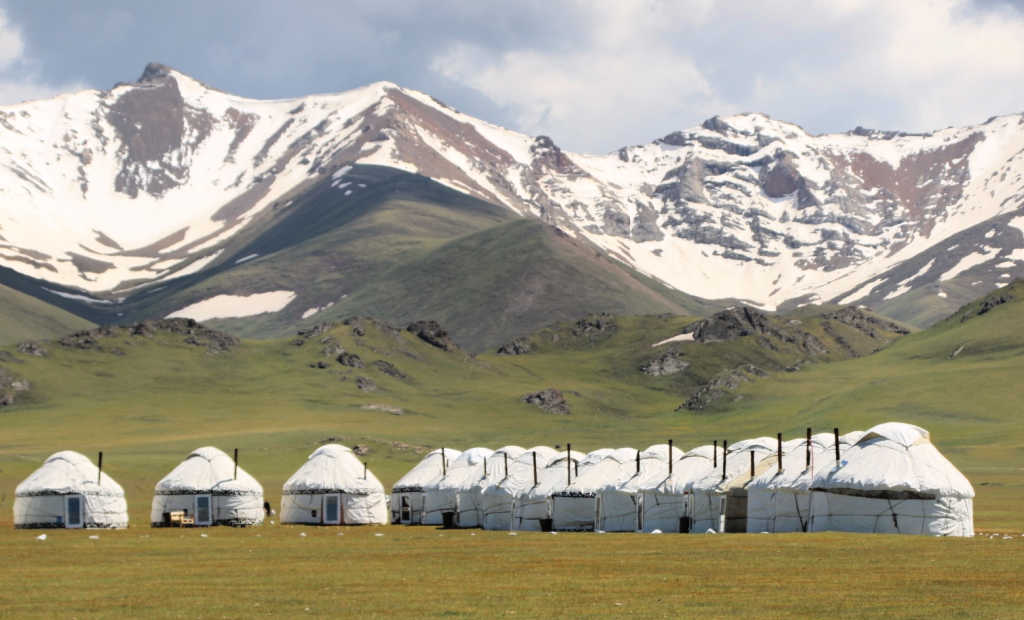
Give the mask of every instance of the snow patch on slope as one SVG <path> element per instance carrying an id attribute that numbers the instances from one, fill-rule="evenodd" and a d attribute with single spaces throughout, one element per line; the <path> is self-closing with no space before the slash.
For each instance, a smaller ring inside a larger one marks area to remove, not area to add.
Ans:
<path id="1" fill-rule="evenodd" d="M 203 321 L 220 318 L 235 318 L 253 316 L 260 314 L 281 311 L 296 298 L 296 293 L 286 290 L 278 290 L 244 296 L 236 295 L 220 295 L 192 304 L 170 314 L 165 318 L 191 318 L 197 321 Z"/>

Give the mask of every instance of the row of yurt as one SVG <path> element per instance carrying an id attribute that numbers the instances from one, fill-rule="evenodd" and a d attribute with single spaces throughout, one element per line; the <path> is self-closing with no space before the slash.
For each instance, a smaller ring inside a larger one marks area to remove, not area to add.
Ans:
<path id="1" fill-rule="evenodd" d="M 195 451 L 156 484 L 149 521 L 155 527 L 183 524 L 198 526 L 223 525 L 244 526 L 262 524 L 265 514 L 262 485 L 237 464 L 236 460 L 215 447 L 204 447 Z M 52 456 L 16 488 L 13 523 L 19 528 L 122 528 L 128 525 L 127 508 L 123 488 L 101 470 L 102 452 L 97 467 L 86 457 L 74 451 L 61 451 Z M 364 524 L 387 523 L 386 500 L 382 484 L 348 448 L 333 444 L 320 447 L 284 485 L 281 523 Z"/>
<path id="2" fill-rule="evenodd" d="M 783 442 L 781 437 L 760 437 L 731 444 L 701 446 L 686 453 L 662 443 L 642 451 L 602 449 L 586 454 L 568 450 L 560 452 L 541 446 L 525 451 L 509 446 L 487 456 L 484 450 L 449 469 L 432 453 L 403 479 L 409 489 L 427 496 L 436 492 L 439 499 L 431 505 L 454 516 L 447 520 L 432 516 L 428 521 L 394 520 L 507 530 L 576 530 L 694 532 L 764 532 L 837 531 L 906 533 L 973 536 L 973 490 L 964 476 L 936 450 L 924 428 L 900 423 L 884 423 L 864 432 L 816 434 Z M 415 490 L 405 479 L 421 479 Z M 432 462 L 431 474 L 422 471 Z M 454 500 L 445 495 L 455 489 Z"/>

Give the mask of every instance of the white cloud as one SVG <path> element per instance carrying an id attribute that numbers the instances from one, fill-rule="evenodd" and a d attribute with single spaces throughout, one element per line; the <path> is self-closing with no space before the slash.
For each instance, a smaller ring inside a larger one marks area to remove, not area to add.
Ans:
<path id="1" fill-rule="evenodd" d="M 8 18 L 6 13 L 0 7 L 0 104 L 9 104 L 34 99 L 49 97 L 66 91 L 82 89 L 81 83 L 54 85 L 44 83 L 32 70 L 33 61 L 26 53 L 26 46 L 20 30 Z"/>
<path id="2" fill-rule="evenodd" d="M 589 2 L 570 5 L 575 12 L 564 15 L 565 35 L 561 40 L 524 40 L 507 47 L 458 39 L 432 56 L 429 68 L 436 75 L 479 92 L 503 108 L 517 129 L 533 134 L 545 132 L 571 149 L 603 150 L 651 138 L 697 123 L 706 116 L 754 110 L 803 125 L 812 131 L 843 131 L 857 124 L 908 130 L 925 130 L 984 121 L 988 116 L 1024 110 L 1024 14 L 1006 4 L 977 5 L 966 0 L 837 0 L 802 2 L 780 1 L 767 6 L 760 2 Z"/>

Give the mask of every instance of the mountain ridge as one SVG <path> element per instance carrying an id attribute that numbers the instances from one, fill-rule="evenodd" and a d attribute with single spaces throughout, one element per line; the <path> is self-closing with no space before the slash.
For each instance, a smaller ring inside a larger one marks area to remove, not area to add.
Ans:
<path id="1" fill-rule="evenodd" d="M 644 145 L 624 147 L 606 156 L 566 152 L 547 136 L 530 137 L 466 115 L 425 94 L 382 81 L 341 93 L 262 101 L 225 94 L 165 65 L 150 63 L 137 82 L 0 108 L 0 198 L 0 266 L 38 281 L 22 291 L 70 306 L 71 300 L 132 320 L 133 300 L 191 276 L 231 268 L 225 249 L 269 214 L 288 206 L 325 182 L 346 198 L 367 188 L 350 177 L 354 166 L 380 166 L 428 178 L 455 191 L 507 209 L 511 217 L 537 218 L 665 286 L 703 300 L 738 300 L 768 310 L 825 302 L 867 305 L 897 319 L 921 325 L 1024 272 L 1024 115 L 995 116 L 983 124 L 916 134 L 858 128 L 841 134 L 811 135 L 798 126 L 757 113 L 710 118 L 698 127 L 675 131 Z M 297 289 L 294 303 L 312 303 Z M 943 260 L 921 261 L 931 251 Z M 208 290 L 210 297 L 235 291 Z"/>

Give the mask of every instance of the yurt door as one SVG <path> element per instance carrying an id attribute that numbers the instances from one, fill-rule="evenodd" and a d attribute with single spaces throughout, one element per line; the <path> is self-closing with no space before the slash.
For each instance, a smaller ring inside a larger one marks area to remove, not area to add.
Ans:
<path id="1" fill-rule="evenodd" d="M 341 520 L 341 509 L 340 494 L 330 494 L 324 496 L 324 505 L 323 512 L 325 524 L 340 524 Z"/>
<path id="2" fill-rule="evenodd" d="M 65 497 L 65 506 L 66 510 L 65 515 L 65 528 L 83 528 L 82 509 L 82 495 L 69 495 Z"/>
<path id="3" fill-rule="evenodd" d="M 211 525 L 211 497 L 208 495 L 197 495 L 195 499 L 195 525 L 200 526 L 207 526 Z"/>

